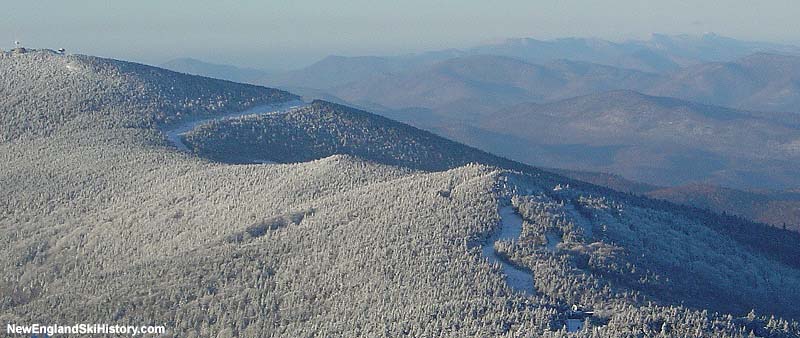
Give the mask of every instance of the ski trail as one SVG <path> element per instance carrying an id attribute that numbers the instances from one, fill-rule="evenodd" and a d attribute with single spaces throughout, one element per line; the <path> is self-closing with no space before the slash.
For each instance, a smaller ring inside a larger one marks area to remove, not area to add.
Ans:
<path id="1" fill-rule="evenodd" d="M 532 273 L 513 265 L 506 259 L 498 255 L 494 248 L 495 242 L 504 240 L 509 241 L 515 241 L 520 237 L 523 220 L 516 212 L 512 206 L 500 208 L 499 213 L 501 219 L 499 228 L 483 243 L 482 250 L 483 255 L 487 258 L 490 263 L 500 265 L 505 275 L 507 284 L 514 290 L 527 294 L 535 294 L 534 282 Z"/>
<path id="2" fill-rule="evenodd" d="M 169 128 L 162 131 L 166 134 L 166 138 L 181 151 L 185 152 L 189 152 L 188 148 L 181 137 L 198 126 L 206 123 L 228 119 L 236 118 L 248 115 L 256 115 L 279 114 L 285 113 L 304 106 L 304 102 L 297 100 L 279 104 L 272 104 L 256 106 L 243 111 L 235 112 L 209 118 L 189 121 L 183 123 Z"/>

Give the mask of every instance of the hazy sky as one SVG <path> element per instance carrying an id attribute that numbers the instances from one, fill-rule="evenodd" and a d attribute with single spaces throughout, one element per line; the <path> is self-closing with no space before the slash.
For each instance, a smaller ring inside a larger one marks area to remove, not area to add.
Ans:
<path id="1" fill-rule="evenodd" d="M 300 67 L 330 54 L 351 55 L 388 55 L 435 49 L 466 47 L 490 40 L 512 37 L 531 37 L 545 39 L 570 36 L 592 36 L 614 40 L 645 38 L 654 32 L 671 34 L 712 32 L 736 38 L 795 43 L 800 42 L 796 16 L 800 11 L 800 0 L 727 0 L 723 1 L 685 0 L 618 0 L 614 1 L 566 0 L 515 0 L 505 1 L 451 0 L 413 0 L 391 1 L 369 0 L 261 0 L 128 0 L 124 1 L 96 0 L 67 1 L 63 0 L 4 1 L 0 30 L 0 48 L 9 49 L 16 39 L 31 47 L 67 48 L 71 51 L 158 64 L 176 57 L 190 56 L 209 61 L 265 68 Z"/>

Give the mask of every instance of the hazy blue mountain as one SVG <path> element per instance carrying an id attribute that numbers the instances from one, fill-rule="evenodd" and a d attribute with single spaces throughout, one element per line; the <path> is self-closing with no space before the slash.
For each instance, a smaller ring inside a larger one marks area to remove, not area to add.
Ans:
<path id="1" fill-rule="evenodd" d="M 671 72 L 658 74 L 583 62 L 559 60 L 535 64 L 508 57 L 484 55 L 457 57 L 434 63 L 402 69 L 398 68 L 377 72 L 357 72 L 333 78 L 346 79 L 334 86 L 321 90 L 315 98 L 325 98 L 321 93 L 349 102 L 383 111 L 410 109 L 426 109 L 436 112 L 443 112 L 457 119 L 470 119 L 498 108 L 523 102 L 544 102 L 617 89 L 629 89 L 657 96 L 674 97 L 686 100 L 747 110 L 797 113 L 800 108 L 800 57 L 761 53 L 748 56 L 728 62 L 711 62 L 695 64 Z M 312 72 L 305 77 L 306 88 L 321 88 L 329 85 L 314 86 Z M 775 113 L 797 121 L 797 114 Z M 347 67 L 332 67 L 343 72 Z"/>
<path id="2" fill-rule="evenodd" d="M 672 74 L 646 91 L 658 95 L 678 97 L 705 103 L 755 110 L 800 112 L 800 57 L 761 53 L 752 55 L 728 62 L 705 63 L 685 68 Z"/>
<path id="3" fill-rule="evenodd" d="M 487 54 L 509 56 L 537 63 L 541 63 L 556 59 L 567 59 L 597 63 L 652 72 L 668 72 L 689 65 L 713 61 L 730 61 L 756 53 L 764 52 L 795 55 L 800 55 L 800 47 L 780 44 L 738 40 L 709 33 L 700 36 L 652 34 L 649 40 L 629 40 L 621 42 L 615 42 L 594 38 L 565 38 L 550 40 L 540 40 L 529 38 L 509 39 L 468 49 L 466 54 Z"/>
<path id="4" fill-rule="evenodd" d="M 277 86 L 304 87 L 323 89 L 327 89 L 356 81 L 368 79 L 377 76 L 399 72 L 410 69 L 413 65 L 399 58 L 364 56 L 355 57 L 329 56 L 322 60 L 302 69 L 279 74 L 268 80 L 269 84 Z"/>
<path id="5" fill-rule="evenodd" d="M 768 191 L 756 192 L 745 191 L 704 184 L 693 184 L 684 186 L 656 189 L 648 192 L 646 196 L 667 200 L 676 203 L 698 207 L 740 216 L 757 221 L 793 230 L 800 231 L 800 193 Z"/>
<path id="6" fill-rule="evenodd" d="M 642 87 L 658 79 L 658 75 L 581 62 L 558 60 L 542 65 L 532 64 L 508 57 L 482 55 L 450 59 L 416 70 L 398 74 L 390 74 L 330 89 L 337 96 L 347 101 L 363 105 L 375 104 L 393 110 L 416 108 L 424 108 L 457 119 L 471 119 L 483 113 L 491 112 L 501 107 L 529 101 L 546 101 L 610 90 Z"/>
<path id="7" fill-rule="evenodd" d="M 705 105 L 671 98 L 649 96 L 630 91 L 612 91 L 543 104 L 524 104 L 502 110 L 485 118 L 481 129 L 510 136 L 511 145 L 503 146 L 502 142 L 487 150 L 496 151 L 520 161 L 548 166 L 617 173 L 635 180 L 658 185 L 675 185 L 690 182 L 707 182 L 737 187 L 785 189 L 798 186 L 800 182 L 791 174 L 800 160 L 796 145 L 800 136 L 800 128 L 781 119 L 773 119 L 763 114 Z M 530 145 L 544 146 L 577 152 L 573 160 L 543 156 L 535 147 L 522 148 L 526 142 Z"/>
<path id="8" fill-rule="evenodd" d="M 668 96 L 705 103 L 759 111 L 798 111 L 798 81 L 800 48 L 794 46 L 737 40 L 713 34 L 699 36 L 654 34 L 649 40 L 633 40 L 617 42 L 585 38 L 567 38 L 554 40 L 512 39 L 461 50 L 454 49 L 396 56 L 330 56 L 305 68 L 283 73 L 267 74 L 262 71 L 210 64 L 184 58 L 165 64 L 167 68 L 189 73 L 301 91 L 305 97 L 353 103 L 386 111 L 408 109 L 452 110 L 473 114 L 482 112 L 490 106 L 515 104 L 524 101 L 542 102 L 615 89 L 629 89 L 660 96 Z"/>
<path id="9" fill-rule="evenodd" d="M 163 68 L 187 74 L 197 75 L 226 80 L 243 83 L 249 83 L 253 84 L 260 83 L 271 77 L 269 73 L 263 70 L 235 67 L 237 66 L 210 63 L 191 58 L 178 58 L 159 65 Z"/>
<path id="10" fill-rule="evenodd" d="M 677 69 L 684 65 L 689 64 L 695 60 L 686 60 L 672 56 L 668 50 L 650 48 L 644 43 L 631 41 L 619 43 L 593 38 L 564 38 L 552 40 L 539 40 L 531 38 L 521 38 L 517 39 L 509 39 L 493 44 L 489 44 L 468 49 L 468 54 L 486 54 L 508 56 L 535 63 L 542 63 L 558 59 L 565 59 L 602 64 L 651 72 L 663 72 Z"/>
<path id="11" fill-rule="evenodd" d="M 264 82 L 268 85 L 291 88 L 291 87 L 312 88 L 326 90 L 351 83 L 378 78 L 388 75 L 410 71 L 452 58 L 464 55 L 463 51 L 452 49 L 416 54 L 407 54 L 396 56 L 342 56 L 332 55 L 304 68 L 274 75 Z"/>
<path id="12" fill-rule="evenodd" d="M 651 38 L 643 43 L 652 49 L 668 51 L 673 55 L 684 58 L 712 62 L 722 62 L 729 61 L 759 53 L 768 53 L 794 55 L 800 55 L 800 47 L 791 45 L 756 41 L 747 41 L 730 38 L 713 33 L 707 33 L 699 36 L 652 34 Z"/>
<path id="13" fill-rule="evenodd" d="M 653 34 L 649 40 L 631 40 L 615 42 L 594 38 L 564 38 L 552 40 L 539 40 L 531 38 L 514 38 L 463 49 L 452 49 L 394 56 L 331 56 L 305 68 L 279 75 L 273 79 L 275 85 L 324 89 L 383 75 L 407 71 L 453 58 L 478 55 L 491 55 L 511 57 L 531 63 L 543 63 L 563 59 L 608 65 L 617 67 L 657 73 L 675 71 L 682 67 L 713 61 L 730 61 L 756 53 L 773 53 L 791 55 L 800 55 L 800 47 L 770 43 L 738 40 L 713 34 L 706 34 L 702 36 Z"/>

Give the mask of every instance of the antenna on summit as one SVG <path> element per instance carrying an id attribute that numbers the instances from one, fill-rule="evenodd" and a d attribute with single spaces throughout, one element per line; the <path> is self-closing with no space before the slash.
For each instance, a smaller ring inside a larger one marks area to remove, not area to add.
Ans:
<path id="1" fill-rule="evenodd" d="M 15 41 L 15 47 L 12 51 L 15 53 L 25 53 L 26 51 L 26 50 L 22 45 L 20 41 L 16 40 Z"/>

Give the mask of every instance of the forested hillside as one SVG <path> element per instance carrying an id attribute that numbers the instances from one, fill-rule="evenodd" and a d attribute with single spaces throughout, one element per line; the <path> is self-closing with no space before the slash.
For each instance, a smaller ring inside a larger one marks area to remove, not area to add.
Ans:
<path id="1" fill-rule="evenodd" d="M 650 197 L 663 199 L 679 203 L 742 216 L 750 219 L 780 227 L 800 231 L 800 194 L 793 192 L 779 192 L 773 191 L 751 192 L 706 185 L 689 185 L 678 187 L 654 189 L 646 194 Z"/>
<path id="2" fill-rule="evenodd" d="M 556 169 L 547 169 L 568 177 L 606 187 L 619 191 L 632 193 L 685 205 L 712 210 L 718 213 L 737 215 L 752 220 L 800 232 L 800 194 L 796 191 L 749 191 L 726 188 L 712 185 L 694 184 L 672 187 L 661 187 L 628 180 L 613 174 Z"/>
<path id="3" fill-rule="evenodd" d="M 370 113 L 323 101 L 315 101 L 308 106 L 279 115 L 247 116 L 241 118 L 217 121 L 203 125 L 188 134 L 185 140 L 188 146 L 197 154 L 218 161 L 232 163 L 252 163 L 252 160 L 261 159 L 284 163 L 303 162 L 338 154 L 349 154 L 385 164 L 429 171 L 441 171 L 472 163 L 482 163 L 505 167 L 524 167 L 519 164 L 440 137 L 428 132 Z"/>
<path id="4" fill-rule="evenodd" d="M 571 336 L 602 337 L 626 336 L 793 337 L 800 333 L 797 289 L 800 285 L 796 234 L 733 218 L 618 193 L 514 163 L 364 112 L 320 102 L 287 114 L 243 117 L 201 126 L 185 138 L 200 156 L 179 152 L 161 130 L 166 125 L 185 116 L 205 116 L 296 99 L 286 92 L 186 75 L 112 60 L 36 52 L 1 56 L 0 63 L 3 138 L 0 144 L 0 275 L 0 321 L 8 323 L 131 323 L 167 326 L 171 337 L 437 336 L 568 336 L 563 327 L 572 304 L 595 310 L 587 328 Z M 508 287 L 499 266 L 488 263 L 479 246 L 498 225 L 498 209 L 509 206 L 523 219 L 522 234 L 516 241 L 496 243 L 496 252 L 533 274 L 535 294 L 521 294 Z M 242 164 L 250 155 L 292 164 Z"/>

